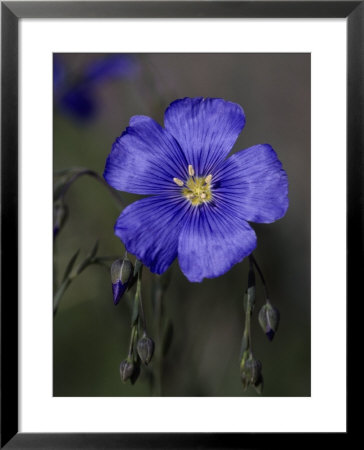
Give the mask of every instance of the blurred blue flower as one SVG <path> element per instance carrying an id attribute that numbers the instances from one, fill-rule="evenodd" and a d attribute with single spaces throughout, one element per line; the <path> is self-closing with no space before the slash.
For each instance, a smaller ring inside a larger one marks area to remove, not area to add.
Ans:
<path id="1" fill-rule="evenodd" d="M 113 54 L 104 58 L 92 61 L 85 66 L 77 78 L 72 78 L 58 55 L 54 55 L 53 64 L 53 75 L 54 103 L 61 111 L 75 119 L 82 121 L 86 121 L 94 117 L 98 108 L 96 93 L 97 87 L 102 83 L 112 79 L 125 78 L 129 78 L 133 76 L 137 73 L 137 65 L 134 59 L 128 55 Z"/>
<path id="2" fill-rule="evenodd" d="M 133 116 L 129 126 L 115 142 L 107 159 L 104 174 L 105 180 L 116 189 L 149 196 L 126 207 L 115 224 L 115 233 L 123 242 L 128 252 L 132 253 L 153 272 L 160 274 L 166 270 L 177 256 L 182 271 L 190 281 L 200 282 L 204 278 L 213 278 L 223 274 L 253 251 L 256 246 L 256 236 L 248 221 L 270 223 L 282 217 L 288 208 L 288 183 L 286 174 L 274 150 L 267 144 L 257 145 L 238 152 L 226 158 L 245 124 L 245 116 L 242 108 L 237 104 L 215 98 L 185 98 L 173 102 L 166 110 L 164 119 L 165 129 L 147 116 Z"/>

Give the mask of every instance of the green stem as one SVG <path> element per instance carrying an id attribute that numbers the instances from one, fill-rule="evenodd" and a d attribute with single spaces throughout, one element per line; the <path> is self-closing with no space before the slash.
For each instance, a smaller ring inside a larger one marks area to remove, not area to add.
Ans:
<path id="1" fill-rule="evenodd" d="M 139 317 L 140 319 L 143 332 L 146 332 L 146 323 L 143 306 L 142 296 L 141 287 L 142 277 L 142 273 L 143 265 L 141 265 L 139 271 L 138 270 L 137 286 L 136 297 L 138 297 Z"/>
<path id="2" fill-rule="evenodd" d="M 154 295 L 155 299 L 155 308 L 156 340 L 155 369 L 155 373 L 154 396 L 162 396 L 162 389 L 163 367 L 163 350 L 162 333 L 163 311 L 163 290 L 160 281 L 159 276 L 156 282 Z"/>
<path id="3" fill-rule="evenodd" d="M 146 333 L 146 323 L 143 306 L 142 297 L 143 296 L 140 296 L 139 305 L 139 312 L 142 328 L 143 332 Z"/>
<path id="4" fill-rule="evenodd" d="M 269 293 L 267 285 L 265 279 L 261 270 L 253 254 L 253 252 L 250 256 L 251 261 L 253 262 L 257 270 L 262 282 L 264 289 L 267 303 L 271 303 L 269 301 Z"/>
<path id="5" fill-rule="evenodd" d="M 253 309 L 253 305 L 249 303 L 246 315 L 246 327 L 248 335 L 249 345 L 249 355 L 251 356 L 252 352 L 252 348 L 251 329 L 251 320 Z M 255 285 L 255 277 L 253 263 L 253 258 L 250 258 L 249 262 L 250 264 L 249 271 L 250 271 L 249 275 L 249 279 L 248 283 L 254 283 L 254 287 Z"/>
<path id="6" fill-rule="evenodd" d="M 131 321 L 131 325 L 133 326 L 138 324 L 139 314 L 139 307 L 141 291 L 141 282 L 138 274 L 137 288 L 136 289 L 133 306 Z"/>
<path id="7" fill-rule="evenodd" d="M 92 177 L 106 188 L 116 200 L 122 208 L 124 205 L 119 196 L 100 175 L 96 172 L 92 170 L 84 168 L 80 168 L 78 172 L 76 173 L 66 182 L 61 191 L 58 195 L 58 199 L 63 198 L 70 187 L 77 179 L 84 175 L 87 175 Z"/>
<path id="8" fill-rule="evenodd" d="M 81 264 L 65 279 L 54 293 L 53 300 L 53 311 L 54 315 L 56 314 L 60 301 L 67 289 L 75 278 L 79 275 L 88 267 L 93 264 L 98 264 L 107 267 L 110 271 L 110 266 L 105 263 L 106 261 L 113 260 L 117 259 L 117 257 L 107 256 L 102 257 L 96 257 L 91 260 L 85 265 Z"/>
<path id="9" fill-rule="evenodd" d="M 251 319 L 255 301 L 255 293 L 251 291 L 254 290 L 255 292 L 255 275 L 253 261 L 252 257 L 250 255 L 249 260 L 248 287 L 246 292 L 244 312 L 245 310 L 245 320 L 243 336 L 242 342 L 241 363 L 241 367 L 243 367 L 248 357 L 251 358 L 252 356 L 252 349 L 251 326 Z M 252 294 L 254 297 L 252 298 Z"/>
<path id="10" fill-rule="evenodd" d="M 62 297 L 64 293 L 67 289 L 71 282 L 69 279 L 66 279 L 61 285 L 55 293 L 53 299 L 53 314 L 55 315 L 58 309 L 59 304 Z"/>
<path id="11" fill-rule="evenodd" d="M 243 355 L 242 355 L 245 361 L 247 354 L 251 355 L 252 353 L 252 349 L 251 328 L 251 321 L 252 311 L 250 307 L 249 306 L 245 314 L 245 321 L 244 332 L 243 336 L 246 341 L 246 349 Z"/>
<path id="12" fill-rule="evenodd" d="M 128 359 L 132 359 L 133 355 L 133 350 L 135 338 L 137 330 L 137 325 L 133 325 L 131 331 L 130 342 L 129 344 Z"/>
<path id="13" fill-rule="evenodd" d="M 249 311 L 247 311 L 245 319 L 245 326 L 244 333 L 247 339 L 249 352 L 250 350 L 251 352 L 251 312 Z"/>

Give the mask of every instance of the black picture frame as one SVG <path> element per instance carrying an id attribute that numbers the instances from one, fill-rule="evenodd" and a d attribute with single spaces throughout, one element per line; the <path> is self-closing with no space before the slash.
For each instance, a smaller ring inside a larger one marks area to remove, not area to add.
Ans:
<path id="1" fill-rule="evenodd" d="M 1 233 L 1 448 L 23 449 L 28 448 L 60 449 L 163 448 L 249 448 L 270 447 L 275 440 L 280 439 L 282 445 L 296 445 L 298 434 L 208 433 L 121 433 L 117 434 L 91 433 L 76 434 L 18 433 L 18 222 L 18 27 L 20 18 L 237 18 L 347 18 L 347 238 L 347 299 L 352 298 L 357 294 L 364 267 L 362 255 L 363 204 L 364 86 L 364 1 L 196 1 L 192 2 L 180 1 L 134 1 L 116 2 L 98 1 L 88 2 L 6 1 L 1 3 Z M 348 432 L 335 435 L 336 443 L 349 437 L 350 426 L 348 421 Z M 300 436 L 300 444 L 306 444 L 311 436 L 307 433 Z M 315 443 L 319 444 L 320 437 L 327 442 L 327 434 L 316 434 Z M 348 356 L 352 347 L 348 344 Z"/>

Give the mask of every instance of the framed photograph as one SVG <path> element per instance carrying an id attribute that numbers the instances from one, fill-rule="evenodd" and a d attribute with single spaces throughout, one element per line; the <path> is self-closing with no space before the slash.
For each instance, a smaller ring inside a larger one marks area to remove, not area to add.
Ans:
<path id="1" fill-rule="evenodd" d="M 13 2 L 1 2 L 2 88 L 1 355 L 1 446 L 7 448 L 228 448 L 260 446 L 271 440 L 309 439 L 311 433 L 348 438 L 347 383 L 347 300 L 357 291 L 362 269 L 362 195 L 364 7 L 362 2 L 193 2 L 189 1 L 81 2 Z"/>

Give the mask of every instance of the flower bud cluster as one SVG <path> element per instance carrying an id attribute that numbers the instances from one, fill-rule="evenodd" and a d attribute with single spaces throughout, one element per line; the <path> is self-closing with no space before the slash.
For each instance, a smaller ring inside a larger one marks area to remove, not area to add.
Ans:
<path id="1" fill-rule="evenodd" d="M 133 385 L 139 376 L 140 372 L 140 362 L 147 366 L 150 362 L 153 356 L 154 350 L 154 343 L 152 339 L 144 331 L 142 337 L 137 341 L 136 348 L 136 353 L 135 353 L 133 344 L 131 347 L 130 352 L 127 359 L 122 361 L 120 365 L 120 375 L 121 379 L 125 384 L 129 379 Z M 132 331 L 132 341 L 134 340 L 134 336 L 135 328 Z"/>
<path id="2" fill-rule="evenodd" d="M 254 310 L 256 297 L 255 274 L 255 269 L 257 270 L 265 291 L 266 302 L 259 311 L 258 318 L 259 324 L 271 342 L 278 328 L 280 318 L 278 309 L 272 306 L 269 299 L 268 289 L 262 272 L 252 253 L 249 257 L 250 263 L 248 277 L 248 286 L 244 298 L 245 325 L 241 348 L 241 361 L 240 366 L 241 380 L 245 391 L 248 386 L 252 386 L 256 389 L 258 393 L 262 393 L 263 385 L 262 366 L 261 362 L 253 357 L 251 343 L 251 318 Z"/>
<path id="3" fill-rule="evenodd" d="M 120 284 L 123 291 L 118 297 L 114 296 L 114 303 L 119 301 L 123 293 L 127 287 L 132 285 L 136 279 L 136 290 L 132 309 L 131 322 L 131 333 L 128 357 L 120 365 L 120 375 L 123 382 L 130 380 L 133 385 L 139 376 L 141 363 L 148 366 L 152 359 L 154 351 L 154 342 L 148 335 L 146 329 L 146 324 L 142 301 L 142 290 L 141 288 L 143 264 L 137 259 L 135 263 L 135 269 L 126 256 L 123 260 L 118 260 L 113 263 L 111 269 L 111 275 L 114 295 L 115 293 L 114 286 Z"/>

